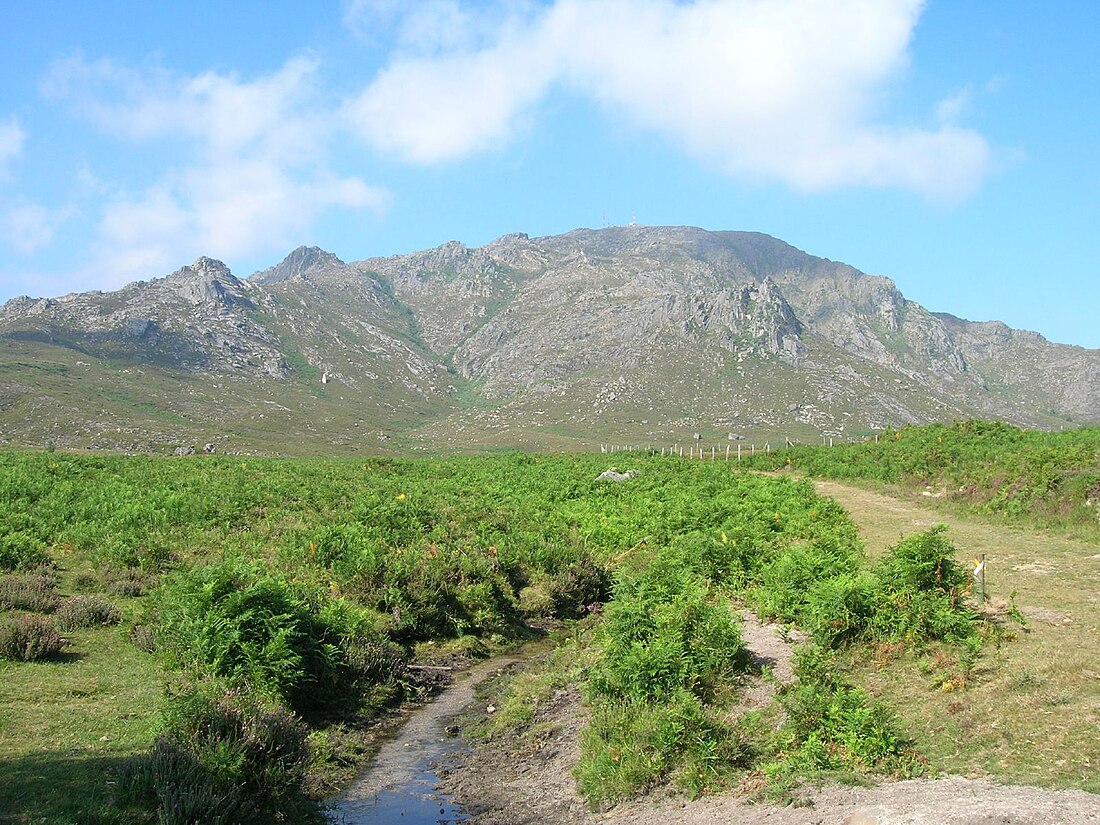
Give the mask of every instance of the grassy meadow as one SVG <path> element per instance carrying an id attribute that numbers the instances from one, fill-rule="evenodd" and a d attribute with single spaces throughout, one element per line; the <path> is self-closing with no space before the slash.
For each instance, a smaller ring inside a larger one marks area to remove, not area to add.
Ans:
<path id="1" fill-rule="evenodd" d="M 565 679 L 581 684 L 591 714 L 577 779 L 593 806 L 624 798 L 669 780 L 691 795 L 735 786 L 749 776 L 762 776 L 777 793 L 808 775 L 913 775 L 948 769 L 1095 790 L 1088 728 L 1095 729 L 1097 663 L 1090 653 L 1098 589 L 1081 540 L 1047 530 L 999 527 L 878 497 L 861 505 L 849 487 L 816 492 L 809 481 L 741 472 L 729 464 L 622 453 L 613 460 L 638 474 L 620 481 L 599 479 L 611 456 L 518 454 L 440 459 L 272 459 L 213 456 L 171 458 L 4 452 L 0 457 L 0 774 L 0 822 L 176 822 L 317 821 L 316 795 L 359 757 L 341 735 L 418 691 L 417 664 L 451 655 L 484 655 L 530 637 L 537 627 L 566 627 L 558 673 L 528 678 L 534 692 Z M 740 685 L 752 669 L 740 637 L 739 605 L 809 632 L 812 641 L 798 658 L 799 683 L 763 712 L 731 719 Z M 987 552 L 995 611 L 977 611 L 970 589 L 969 558 L 979 545 Z M 522 728 L 536 699 L 515 697 L 509 719 Z"/>

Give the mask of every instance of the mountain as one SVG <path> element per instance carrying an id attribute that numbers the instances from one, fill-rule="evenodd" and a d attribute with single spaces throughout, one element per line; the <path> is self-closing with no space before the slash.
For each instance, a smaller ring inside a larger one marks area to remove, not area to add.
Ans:
<path id="1" fill-rule="evenodd" d="M 758 442 L 859 436 L 890 425 L 980 416 L 1044 428 L 1100 422 L 1100 351 L 1051 343 L 1037 334 L 931 312 L 904 297 L 891 280 L 807 254 L 765 234 L 633 225 L 536 239 L 513 233 L 477 249 L 455 242 L 412 254 L 347 263 L 316 247 L 296 249 L 277 265 L 240 281 L 220 262 L 204 258 L 165 277 L 106 293 L 93 292 L 48 299 L 16 298 L 0 308 L 0 429 L 7 443 L 134 450 L 211 443 L 214 449 L 292 453 L 463 449 L 495 447 L 572 448 L 598 444 L 681 444 L 698 434 L 710 445 L 742 437 Z"/>

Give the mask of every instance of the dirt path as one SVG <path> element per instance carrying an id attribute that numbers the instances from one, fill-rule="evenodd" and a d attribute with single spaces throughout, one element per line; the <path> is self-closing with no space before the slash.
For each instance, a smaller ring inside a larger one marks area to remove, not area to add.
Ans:
<path id="1" fill-rule="evenodd" d="M 1060 791 L 998 784 L 988 779 L 952 777 L 935 780 L 913 780 L 862 788 L 831 786 L 806 792 L 807 808 L 750 803 L 732 793 L 690 801 L 664 794 L 622 804 L 608 812 L 590 813 L 578 795 L 571 771 L 577 760 L 584 712 L 575 689 L 560 692 L 540 713 L 537 721 L 551 723 L 553 733 L 536 748 L 503 741 L 478 746 L 463 757 L 441 785 L 471 816 L 471 825 L 690 825 L 771 823 L 777 825 L 1037 825 L 1100 823 L 1100 796 L 1078 791 Z M 823 481 L 817 488 L 861 516 L 856 519 L 873 555 L 907 534 L 946 521 L 965 552 L 986 552 L 989 544 L 998 563 L 1015 575 L 1006 577 L 1038 604 L 1053 604 L 1059 617 L 1063 607 L 1047 588 L 1034 583 L 1069 560 L 1086 559 L 1089 548 L 1074 542 L 1059 542 L 1063 547 L 1054 552 L 1048 536 L 1038 540 L 1039 559 L 1007 529 L 974 525 L 884 495 Z M 746 610 L 743 637 L 759 664 L 768 665 L 779 682 L 791 678 L 789 640 L 774 626 L 762 625 Z M 745 707 L 767 704 L 775 687 L 765 679 L 746 687 Z M 1045 629 L 1036 627 L 1028 642 L 1040 651 Z"/>

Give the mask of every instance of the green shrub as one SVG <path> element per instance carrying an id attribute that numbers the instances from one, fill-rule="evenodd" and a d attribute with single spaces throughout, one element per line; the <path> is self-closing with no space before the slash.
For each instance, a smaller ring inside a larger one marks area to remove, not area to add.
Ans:
<path id="1" fill-rule="evenodd" d="M 59 598 L 56 592 L 57 579 L 49 568 L 40 568 L 32 573 L 20 574 L 0 574 L 0 609 L 17 609 L 38 612 L 50 612 L 56 609 L 59 603 Z"/>
<path id="2" fill-rule="evenodd" d="M 749 598 L 760 618 L 807 624 L 812 591 L 816 583 L 853 571 L 857 565 L 854 558 L 811 545 L 795 544 L 782 550 L 774 559 L 764 565 L 760 571 L 757 585 L 750 590 Z"/>
<path id="3" fill-rule="evenodd" d="M 0 658 L 28 661 L 46 659 L 56 655 L 69 643 L 58 634 L 52 619 L 32 614 L 24 614 L 0 620 Z"/>
<path id="4" fill-rule="evenodd" d="M 866 635 L 880 601 L 880 595 L 877 579 L 865 573 L 849 572 L 836 575 L 814 583 L 807 594 L 806 604 L 802 611 L 802 625 L 822 647 L 829 648 L 860 640 Z"/>
<path id="5" fill-rule="evenodd" d="M 928 531 L 910 536 L 888 551 L 873 572 L 879 582 L 880 592 L 877 605 L 870 619 L 872 635 L 881 638 L 903 638 L 918 642 L 936 640 L 963 642 L 977 640 L 978 627 L 975 614 L 963 602 L 961 593 L 968 580 L 968 573 L 954 561 L 955 549 L 947 539 L 945 526 L 940 525 Z"/>
<path id="6" fill-rule="evenodd" d="M 120 618 L 119 610 L 107 599 L 99 595 L 74 596 L 64 601 L 56 611 L 55 618 L 59 629 L 66 632 L 89 627 L 119 624 Z"/>
<path id="7" fill-rule="evenodd" d="M 861 773 L 876 773 L 902 777 L 915 775 L 921 771 L 921 760 L 909 741 L 897 729 L 894 719 L 884 706 L 873 701 L 863 689 L 845 684 L 839 675 L 838 663 L 832 655 L 818 647 L 812 646 L 799 651 L 796 661 L 797 682 L 782 693 L 781 703 L 788 716 L 780 732 L 780 753 L 787 763 L 785 770 L 804 771 L 845 769 Z"/>
<path id="8" fill-rule="evenodd" d="M 23 531 L 14 531 L 0 535 L 0 570 L 26 570 L 50 563 L 46 543 L 33 534 Z"/>
<path id="9" fill-rule="evenodd" d="M 938 525 L 929 530 L 909 536 L 888 551 L 874 571 L 884 589 L 890 592 L 956 594 L 968 581 L 967 573 L 954 561 L 955 550 L 946 537 L 946 525 Z"/>
<path id="10" fill-rule="evenodd" d="M 373 618 L 365 610 L 275 577 L 260 568 L 232 562 L 182 572 L 167 583 L 158 602 L 157 641 L 173 666 L 193 666 L 214 676 L 223 677 L 235 685 L 247 685 L 263 694 L 283 700 L 298 712 L 324 712 L 356 702 L 361 692 L 387 675 L 360 670 L 355 661 L 355 647 L 386 643 L 374 626 Z"/>
<path id="11" fill-rule="evenodd" d="M 591 677 L 590 689 L 595 695 L 613 699 L 661 702 L 683 691 L 704 699 L 748 662 L 741 638 L 740 619 L 724 599 L 716 598 L 706 583 L 672 563 L 657 559 L 641 575 L 620 582 L 613 601 L 608 605 L 602 632 L 604 639 L 602 656 Z"/>

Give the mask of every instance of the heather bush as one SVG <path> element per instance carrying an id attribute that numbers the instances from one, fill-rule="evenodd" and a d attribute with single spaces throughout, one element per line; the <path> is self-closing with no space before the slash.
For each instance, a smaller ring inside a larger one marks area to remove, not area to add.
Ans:
<path id="1" fill-rule="evenodd" d="M 148 625 L 137 624 L 132 627 L 128 637 L 131 643 L 140 650 L 147 653 L 155 653 L 158 648 L 155 628 Z"/>
<path id="2" fill-rule="evenodd" d="M 57 580 L 50 568 L 40 568 L 30 573 L 0 574 L 0 609 L 17 609 L 43 613 L 55 610 L 60 602 L 56 592 Z"/>
<path id="3" fill-rule="evenodd" d="M 120 614 L 118 608 L 105 598 L 99 595 L 88 595 L 71 597 L 63 602 L 58 608 L 55 615 L 57 626 L 63 631 L 67 632 L 82 628 L 119 624 Z"/>
<path id="4" fill-rule="evenodd" d="M 23 614 L 0 620 L 0 658 L 28 661 L 46 659 L 56 655 L 69 643 L 59 635 L 52 619 L 34 614 Z"/>
<path id="5" fill-rule="evenodd" d="M 305 813 L 313 807 L 300 793 L 309 759 L 307 727 L 283 706 L 268 703 L 253 695 L 227 691 L 217 681 L 189 686 L 168 702 L 161 730 L 150 753 L 134 758 L 119 774 L 116 794 L 119 807 L 165 825 L 192 825 L 197 822 L 247 825 L 294 818 L 294 812 Z"/>
<path id="6" fill-rule="evenodd" d="M 114 595 L 130 597 L 136 597 L 144 595 L 155 587 L 157 576 L 151 572 L 140 567 L 129 567 L 117 568 L 105 567 L 101 574 L 102 583 L 106 592 Z"/>

